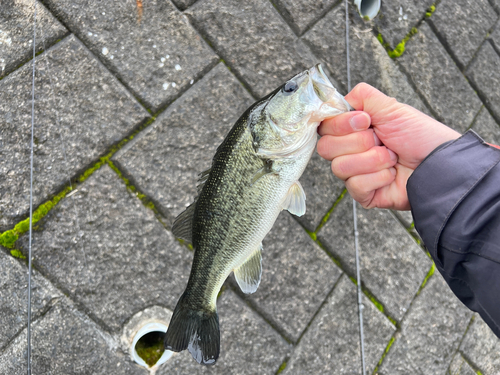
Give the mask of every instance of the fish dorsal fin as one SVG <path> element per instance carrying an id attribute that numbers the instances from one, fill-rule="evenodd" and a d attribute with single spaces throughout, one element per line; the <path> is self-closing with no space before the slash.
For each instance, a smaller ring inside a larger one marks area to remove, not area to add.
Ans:
<path id="1" fill-rule="evenodd" d="M 290 188 L 284 201 L 282 209 L 286 209 L 292 214 L 298 216 L 302 216 L 306 211 L 306 204 L 305 202 L 306 198 L 305 193 L 299 181 L 296 181 Z"/>
<path id="2" fill-rule="evenodd" d="M 187 207 L 182 213 L 178 215 L 174 222 L 172 226 L 172 232 L 175 236 L 184 240 L 191 244 L 192 242 L 192 224 L 196 201 Z"/>
<path id="3" fill-rule="evenodd" d="M 262 271 L 262 243 L 255 252 L 254 251 L 246 261 L 242 265 L 238 267 L 233 270 L 236 280 L 243 293 L 248 294 L 254 293 L 257 289 L 260 283 Z"/>
<path id="4" fill-rule="evenodd" d="M 172 226 L 172 232 L 176 237 L 184 240 L 191 244 L 192 242 L 192 221 L 194 213 L 195 205 L 197 200 L 197 196 L 193 203 L 186 208 L 182 213 L 178 215 L 174 222 Z M 205 184 L 211 171 L 211 167 L 199 174 L 197 189 L 197 194 L 199 195 Z"/>
<path id="5" fill-rule="evenodd" d="M 197 194 L 201 194 L 200 193 L 204 186 L 208 178 L 211 171 L 211 168 L 208 169 L 200 173 L 199 176 L 197 183 L 198 183 L 197 188 Z"/>

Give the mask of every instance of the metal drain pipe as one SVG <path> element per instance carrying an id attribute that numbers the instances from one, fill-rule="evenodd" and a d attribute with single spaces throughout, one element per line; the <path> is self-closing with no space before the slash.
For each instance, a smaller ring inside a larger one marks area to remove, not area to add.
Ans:
<path id="1" fill-rule="evenodd" d="M 360 15 L 365 19 L 370 20 L 374 18 L 378 13 L 380 9 L 381 5 L 381 0 L 354 0 L 354 3 L 356 6 Z"/>

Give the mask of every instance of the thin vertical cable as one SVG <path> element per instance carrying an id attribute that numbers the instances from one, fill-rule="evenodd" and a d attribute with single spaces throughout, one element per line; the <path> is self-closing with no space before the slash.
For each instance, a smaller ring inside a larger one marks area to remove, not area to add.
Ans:
<path id="1" fill-rule="evenodd" d="M 32 262 L 32 225 L 33 193 L 33 164 L 34 154 L 33 150 L 34 146 L 34 122 L 35 112 L 34 108 L 35 100 L 35 70 L 36 48 L 36 26 L 37 4 L 36 0 L 34 0 L 33 33 L 33 57 L 32 88 L 32 97 L 31 120 L 31 141 L 30 164 L 30 198 L 29 237 L 28 264 L 28 303 L 27 310 L 28 308 L 27 334 L 27 374 L 31 375 L 31 290 Z"/>
<path id="2" fill-rule="evenodd" d="M 363 314 L 364 307 L 362 301 L 361 279 L 360 272 L 359 249 L 359 234 L 357 226 L 357 217 L 356 202 L 353 198 L 353 215 L 354 231 L 355 253 L 356 269 L 357 291 L 357 295 L 359 319 L 359 324 L 361 359 L 362 375 L 366 375 L 365 355 L 364 346 Z M 348 0 L 345 0 L 345 18 L 346 40 L 346 49 L 347 71 L 347 86 L 349 93 L 351 90 L 350 63 L 349 40 L 349 13 Z"/>

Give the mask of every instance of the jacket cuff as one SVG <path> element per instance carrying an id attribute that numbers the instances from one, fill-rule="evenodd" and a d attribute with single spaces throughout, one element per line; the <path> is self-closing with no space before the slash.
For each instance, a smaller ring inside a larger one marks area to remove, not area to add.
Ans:
<path id="1" fill-rule="evenodd" d="M 430 154 L 415 170 L 408 180 L 407 185 L 407 192 L 416 229 L 422 238 L 429 252 L 437 264 L 441 266 L 437 252 L 439 240 L 444 227 L 451 215 L 460 203 L 474 187 L 500 160 L 500 152 L 488 145 L 474 131 L 469 131 L 457 140 L 442 145 Z"/>

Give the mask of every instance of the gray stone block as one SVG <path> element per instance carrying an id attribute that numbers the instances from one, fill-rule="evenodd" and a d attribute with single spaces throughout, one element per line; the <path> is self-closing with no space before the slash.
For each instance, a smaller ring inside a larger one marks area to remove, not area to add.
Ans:
<path id="1" fill-rule="evenodd" d="M 484 374 L 498 374 L 500 370 L 500 340 L 491 330 L 478 314 L 475 314 L 474 319 L 465 336 L 460 346 L 460 351 L 463 355 L 466 358 Z"/>
<path id="2" fill-rule="evenodd" d="M 315 152 L 312 157 L 302 176 L 299 180 L 304 189 L 306 196 L 306 213 L 300 217 L 294 218 L 309 231 L 314 232 L 327 212 L 328 212 L 345 188 L 344 182 L 336 177 L 331 170 L 331 162 L 322 158 Z"/>
<path id="3" fill-rule="evenodd" d="M 493 48 L 491 44 L 486 42 L 482 46 L 477 55 L 477 56 L 469 66 L 466 73 L 468 77 L 473 83 L 477 89 L 485 104 L 493 114 L 497 122 L 500 122 L 500 93 L 498 89 L 500 86 L 500 57 Z"/>
<path id="4" fill-rule="evenodd" d="M 428 25 L 425 21 L 420 27 L 418 33 L 412 37 L 406 45 L 406 51 L 398 60 L 408 73 L 416 87 L 442 122 L 462 133 L 470 126 L 482 103 Z"/>
<path id="5" fill-rule="evenodd" d="M 283 212 L 263 242 L 263 267 L 262 280 L 257 292 L 246 297 L 266 319 L 283 332 L 293 341 L 297 341 L 337 281 L 342 272 L 331 260 L 326 253 L 315 244 L 307 234 L 293 219 L 290 214 Z"/>
<path id="6" fill-rule="evenodd" d="M 285 357 L 290 352 L 290 347 L 283 338 L 279 335 L 257 314 L 230 290 L 229 290 L 222 293 L 217 306 L 220 321 L 221 339 L 221 351 L 220 356 L 215 366 L 203 366 L 198 364 L 187 351 L 176 353 L 157 371 L 157 375 L 176 374 L 182 375 L 187 374 L 239 374 L 243 375 L 266 374 L 275 374 Z"/>
<path id="7" fill-rule="evenodd" d="M 33 58 L 33 26 L 34 2 L 30 0 L 4 0 L 0 9 L 0 78 L 16 69 L 20 65 Z M 37 30 L 36 39 L 36 53 L 48 48 L 57 41 L 69 33 L 47 10 L 38 0 L 36 10 L 37 8 L 36 26 Z"/>
<path id="8" fill-rule="evenodd" d="M 74 195 L 58 203 L 39 224 L 39 230 L 34 233 L 33 240 L 39 246 L 34 259 L 36 266 L 92 316 L 115 332 L 133 315 L 148 306 L 155 304 L 164 305 L 173 310 L 187 283 L 192 259 L 191 252 L 181 246 L 156 218 L 153 212 L 145 207 L 134 195 L 128 192 L 123 182 L 108 166 L 104 166 L 85 181 Z M 21 240 L 23 249 L 26 249 L 26 235 Z"/>
<path id="9" fill-rule="evenodd" d="M 297 35 L 301 35 L 309 27 L 320 18 L 331 8 L 338 2 L 335 0 L 316 1 L 310 0 L 274 0 L 273 3 L 277 8 L 280 13 Z"/>
<path id="10" fill-rule="evenodd" d="M 487 109 L 488 108 L 483 107 L 480 112 L 475 121 L 472 127 L 472 129 L 480 135 L 486 142 L 498 145 L 500 145 L 500 128 L 491 115 Z"/>
<path id="11" fill-rule="evenodd" d="M 51 374 L 56 375 L 79 374 L 138 374 L 147 375 L 147 371 L 132 363 L 128 357 L 117 351 L 117 344 L 114 338 L 104 332 L 86 316 L 77 311 L 64 299 L 51 308 L 49 312 L 32 325 L 32 354 L 31 368 L 33 374 Z M 0 358 L 0 373 L 5 374 L 20 374 L 27 373 L 27 354 L 26 333 L 24 330 L 5 351 Z"/>
<path id="12" fill-rule="evenodd" d="M 404 38 L 410 31 L 414 27 L 425 17 L 426 12 L 435 1 L 431 0 L 416 1 L 408 0 L 386 0 L 381 2 L 381 10 L 379 14 L 373 21 L 377 28 L 381 33 L 385 41 L 387 41 L 393 50 Z"/>
<path id="13" fill-rule="evenodd" d="M 218 58 L 189 24 L 187 20 L 169 1 L 163 0 L 143 1 L 142 21 L 138 22 L 136 1 L 123 2 L 119 0 L 98 2 L 86 0 L 47 0 L 47 5 L 54 14 L 65 20 L 66 24 L 113 73 L 138 97 L 151 109 L 155 111 L 176 98 L 191 85 L 191 81 L 198 79 L 216 63 Z"/>
<path id="14" fill-rule="evenodd" d="M 223 64 L 220 64 L 209 73 L 157 118 L 154 124 L 143 132 L 113 158 L 126 173 L 132 177 L 133 183 L 156 202 L 164 215 L 171 221 L 195 200 L 198 174 L 210 167 L 216 149 L 239 117 L 253 101 L 250 96 Z"/>
<path id="15" fill-rule="evenodd" d="M 498 53 L 500 54 L 500 21 L 496 26 L 491 35 L 490 34 L 490 39 L 493 45 L 497 52 Z M 500 4 L 500 0 L 499 0 L 499 4 Z"/>
<path id="16" fill-rule="evenodd" d="M 444 43 L 448 45 L 454 56 L 457 60 L 460 67 L 464 69 L 472 58 L 474 54 L 484 40 L 489 30 L 494 24 L 498 17 L 494 10 L 488 2 L 488 0 L 443 0 L 438 5 L 435 12 L 428 21 L 436 29 Z"/>
<path id="17" fill-rule="evenodd" d="M 216 51 L 226 62 L 240 79 L 246 82 L 255 97 L 261 97 L 278 87 L 294 75 L 312 66 L 317 61 L 306 46 L 299 40 L 282 19 L 269 1 L 250 0 L 243 2 L 236 0 L 200 0 L 186 11 L 197 28 L 213 46 Z"/>
<path id="18" fill-rule="evenodd" d="M 430 260 L 402 226 L 395 219 L 388 210 L 373 209 L 366 210 L 358 206 L 357 211 L 360 252 L 360 271 L 363 284 L 383 305 L 387 314 L 398 321 L 401 321 L 431 266 Z M 325 226 L 319 232 L 318 239 L 333 256 L 340 261 L 343 269 L 351 276 L 355 276 L 355 255 L 351 198 L 348 194 L 334 210 Z"/>
<path id="19" fill-rule="evenodd" d="M 16 260 L 0 251 L 0 273 L 2 276 L 0 279 L 0 326 L 3 328 L 0 331 L 0 348 L 5 347 L 8 342 L 27 325 L 28 280 L 27 267 Z M 48 310 L 55 301 L 63 296 L 62 293 L 57 290 L 44 278 L 37 272 L 33 270 L 31 285 L 32 290 L 31 294 L 32 316 L 35 319 Z M 32 250 L 36 251 L 35 246 Z"/>
<path id="20" fill-rule="evenodd" d="M 464 358 L 458 353 L 457 353 L 453 359 L 447 372 L 446 371 L 446 375 L 477 375 L 477 374 L 470 366 Z"/>
<path id="21" fill-rule="evenodd" d="M 55 193 L 102 155 L 114 144 L 123 138 L 149 116 L 140 105 L 123 87 L 89 52 L 74 36 L 70 36 L 37 58 L 36 94 L 35 103 L 33 204 L 35 208 Z M 29 212 L 31 116 L 31 89 L 32 67 L 27 65 L 0 81 L 0 198 L 0 232 L 11 227 Z"/>
<path id="22" fill-rule="evenodd" d="M 342 374 L 354 374 L 360 372 L 361 362 L 359 346 L 359 329 L 356 287 L 344 274 L 332 293 L 311 324 L 293 353 L 285 369 L 284 374 L 325 374 L 329 373 Z M 384 315 L 380 313 L 368 299 L 363 296 L 364 308 L 363 312 L 365 341 L 365 356 L 367 373 L 372 373 L 383 353 L 393 333 L 395 328 Z"/>
<path id="23" fill-rule="evenodd" d="M 351 86 L 353 87 L 360 82 L 366 82 L 388 95 L 396 98 L 401 102 L 408 104 L 424 112 L 429 112 L 410 85 L 406 77 L 392 59 L 388 55 L 384 48 L 373 34 L 370 24 L 360 21 L 358 17 L 351 14 L 350 31 L 350 62 Z M 310 46 L 312 51 L 321 61 L 325 62 L 334 77 L 343 87 L 347 92 L 347 71 L 345 33 L 345 8 L 343 2 L 331 11 L 301 38 Z M 354 7 L 350 7 L 351 13 L 355 12 Z"/>
<path id="24" fill-rule="evenodd" d="M 379 375 L 392 374 L 444 374 L 451 362 L 473 313 L 459 301 L 439 274 L 435 274 L 429 279 L 427 284 L 413 302 L 409 312 L 405 317 L 401 325 L 401 331 L 396 335 L 396 339 L 385 358 L 379 370 Z"/>

